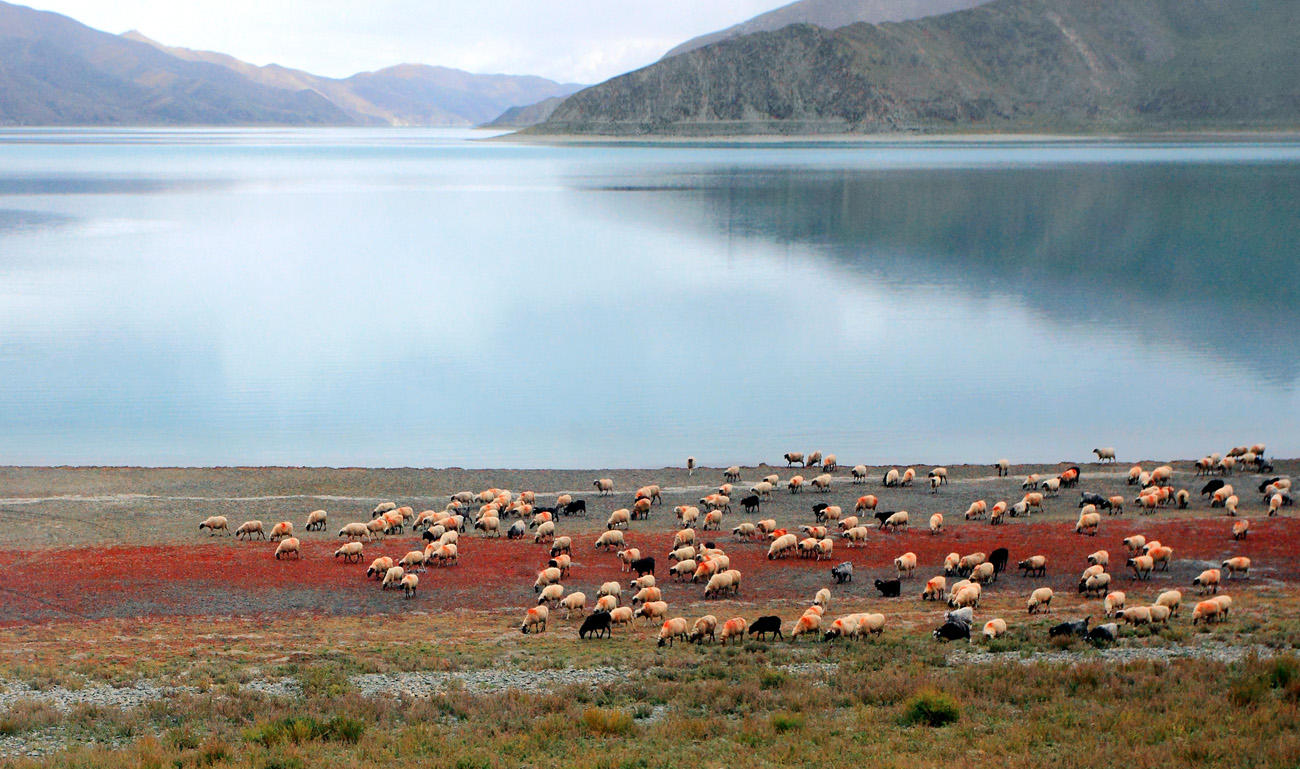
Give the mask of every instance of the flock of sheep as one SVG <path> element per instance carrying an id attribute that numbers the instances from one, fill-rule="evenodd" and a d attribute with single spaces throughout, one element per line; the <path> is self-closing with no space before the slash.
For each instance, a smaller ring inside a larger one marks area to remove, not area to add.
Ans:
<path id="1" fill-rule="evenodd" d="M 689 622 L 683 617 L 671 617 L 656 576 L 656 558 L 627 545 L 623 532 L 663 503 L 663 490 L 657 484 L 637 488 L 630 507 L 612 511 L 594 549 L 614 554 L 623 572 L 634 574 L 626 588 L 618 580 L 602 583 L 590 603 L 586 593 L 563 587 L 574 567 L 572 537 L 556 534 L 560 518 L 586 514 L 586 501 L 561 493 L 552 506 L 538 505 L 536 492 L 497 489 L 453 494 L 443 510 L 417 512 L 389 501 L 375 507 L 370 520 L 346 524 L 337 535 L 346 540 L 333 555 L 347 563 L 360 563 L 366 543 L 403 532 L 409 524 L 427 544 L 396 559 L 384 555 L 372 561 L 365 576 L 412 598 L 418 589 L 420 570 L 458 564 L 458 540 L 470 525 L 484 537 L 525 538 L 550 546 L 534 583 L 536 605 L 528 609 L 519 630 L 526 634 L 546 631 L 553 612 L 584 617 L 579 638 L 609 636 L 613 627 L 641 620 L 660 623 L 658 643 L 742 640 L 745 636 L 784 638 L 781 619 L 774 615 L 720 621 L 711 613 Z M 734 597 L 741 591 L 742 575 L 710 532 L 721 532 L 742 474 L 735 465 L 724 470 L 724 483 L 693 505 L 677 505 L 673 511 L 680 524 L 667 550 L 666 579 L 704 585 L 702 599 Z M 831 559 L 837 539 L 852 549 L 868 539 L 871 520 L 880 532 L 907 530 L 910 515 L 905 511 L 877 511 L 877 495 L 858 496 L 850 514 L 838 506 L 820 502 L 812 507 L 813 520 L 792 533 L 770 518 L 741 522 L 729 530 L 735 541 L 767 540 L 767 560 L 790 558 Z M 950 553 L 919 595 L 923 601 L 945 602 L 949 609 L 932 635 L 939 640 L 969 639 L 983 592 L 1006 570 L 1009 554 L 1001 547 L 990 553 Z M 1090 554 L 1077 586 L 1080 594 L 1101 600 L 1101 615 L 1117 621 L 1088 629 L 1088 618 L 1052 627 L 1051 635 L 1083 635 L 1096 642 L 1116 640 L 1119 622 L 1135 625 L 1165 625 L 1180 612 L 1183 596 L 1179 590 L 1164 590 L 1149 604 L 1133 604 L 1125 592 L 1114 588 L 1109 552 L 1103 549 Z M 975 500 L 967 509 L 964 518 L 999 525 L 1008 517 L 1030 516 L 1043 510 L 1044 500 L 1079 484 L 1080 469 L 1072 466 L 1052 477 L 1029 475 L 1022 484 L 1023 497 L 1017 502 Z M 854 613 L 823 622 L 832 592 L 823 587 L 795 623 L 788 638 L 820 634 L 824 639 L 863 638 L 882 633 L 887 619 L 881 613 Z M 795 495 L 807 488 L 829 493 L 838 467 L 834 455 L 786 453 L 787 465 L 821 470 L 814 478 L 766 476 L 750 485 L 740 505 L 754 515 L 779 487 Z M 1192 624 L 1226 620 L 1233 601 L 1218 592 L 1222 580 L 1249 574 L 1250 558 L 1233 557 L 1195 577 L 1191 586 L 1206 597 L 1193 607 Z M 1145 514 L 1171 504 L 1186 508 L 1191 492 L 1173 488 L 1174 468 L 1163 464 L 1148 471 L 1135 465 L 1127 480 L 1140 489 L 1132 502 Z M 1146 581 L 1156 569 L 1168 570 L 1174 549 L 1135 534 L 1124 539 L 1125 566 L 1137 581 Z M 1261 444 L 1198 459 L 1195 474 L 1229 476 L 1240 468 L 1272 473 Z M 301 546 L 290 521 L 275 523 L 268 534 L 260 520 L 241 523 L 233 536 L 277 542 L 274 558 L 301 558 Z M 1123 515 L 1124 497 L 1082 493 L 1075 532 L 1096 537 L 1104 514 Z M 874 581 L 883 597 L 899 597 L 903 581 L 913 579 L 919 566 L 916 554 L 908 551 L 895 559 L 896 578 Z M 1275 477 L 1258 484 L 1269 516 L 1292 503 L 1290 478 Z M 1240 499 L 1231 485 L 1215 477 L 1200 492 L 1231 516 L 1237 516 Z M 880 480 L 883 488 L 907 487 L 917 480 L 915 468 L 889 468 Z M 1026 614 L 1051 612 L 1052 588 L 1037 587 L 1027 595 Z M 1031 555 L 1016 564 L 1024 577 L 1044 577 L 1049 563 L 1046 555 Z M 984 622 L 980 635 L 991 640 L 1008 632 L 1008 621 L 999 617 Z M 925 480 L 935 494 L 949 481 L 946 467 L 928 470 Z M 845 560 L 829 570 L 836 584 L 852 581 L 853 564 Z M 213 533 L 230 532 L 227 518 L 213 515 L 198 526 Z M 320 509 L 307 515 L 306 531 L 324 530 L 328 514 Z M 613 479 L 601 478 L 591 484 L 600 496 L 615 494 Z M 1250 521 L 1240 517 L 1231 527 L 1234 541 L 1246 537 Z M 927 529 L 936 536 L 944 532 L 943 513 L 930 515 Z M 852 484 L 866 484 L 868 469 L 860 464 L 849 471 Z M 1101 462 L 1116 461 L 1113 448 L 1093 449 Z M 1009 474 L 1010 463 L 1002 459 L 993 466 L 1000 478 Z M 695 458 L 687 459 L 688 472 L 696 470 Z"/>

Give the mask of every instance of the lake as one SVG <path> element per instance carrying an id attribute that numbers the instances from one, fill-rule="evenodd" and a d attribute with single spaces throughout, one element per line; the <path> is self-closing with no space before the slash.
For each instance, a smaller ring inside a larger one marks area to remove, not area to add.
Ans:
<path id="1" fill-rule="evenodd" d="M 841 462 L 935 463 L 1082 460 L 1095 445 L 1114 445 L 1124 459 L 1190 457 L 1262 440 L 1278 456 L 1300 456 L 1300 288 L 1300 143 L 906 142 L 839 146 L 536 146 L 483 141 L 484 133 L 428 130 L 53 130 L 0 130 L 0 464 L 250 464 L 508 467 L 625 467 L 681 464 L 689 453 L 708 466 L 776 460 L 787 450 L 836 452 Z"/>

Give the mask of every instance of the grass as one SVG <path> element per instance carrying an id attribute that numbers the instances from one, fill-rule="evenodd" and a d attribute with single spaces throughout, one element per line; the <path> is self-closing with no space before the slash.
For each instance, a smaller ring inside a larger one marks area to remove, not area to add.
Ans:
<path id="1" fill-rule="evenodd" d="M 922 725 L 933 727 L 946 726 L 957 721 L 962 710 L 952 697 L 938 690 L 926 689 L 913 696 L 908 702 L 903 712 L 902 723 L 909 726 Z"/>

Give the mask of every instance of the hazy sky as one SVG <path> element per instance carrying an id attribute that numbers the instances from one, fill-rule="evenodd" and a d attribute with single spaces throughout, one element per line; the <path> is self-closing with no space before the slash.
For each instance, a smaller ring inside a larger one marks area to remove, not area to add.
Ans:
<path id="1" fill-rule="evenodd" d="M 134 28 L 165 44 L 220 51 L 257 64 L 274 62 L 324 75 L 342 76 L 404 62 L 439 64 L 480 72 L 542 75 L 560 80 L 592 83 L 652 62 L 677 43 L 699 34 L 714 31 L 789 2 L 783 0 L 332 0 L 63 0 L 14 0 L 64 14 L 95 28 L 117 34 Z"/>

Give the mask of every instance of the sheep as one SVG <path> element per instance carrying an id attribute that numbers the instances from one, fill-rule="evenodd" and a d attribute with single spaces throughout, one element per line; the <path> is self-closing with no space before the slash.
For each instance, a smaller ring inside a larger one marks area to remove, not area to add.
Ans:
<path id="1" fill-rule="evenodd" d="M 945 576 L 953 576 L 959 573 L 961 565 L 961 556 L 957 553 L 953 552 L 948 554 L 944 560 L 943 568 Z"/>
<path id="2" fill-rule="evenodd" d="M 547 606 L 541 605 L 529 608 L 526 613 L 524 621 L 520 628 L 521 633 L 525 634 L 545 632 L 549 617 L 549 610 Z"/>
<path id="3" fill-rule="evenodd" d="M 998 477 L 1004 477 L 1009 475 L 1010 469 L 1010 461 L 1004 458 L 998 460 L 993 466 L 996 471 Z"/>
<path id="4" fill-rule="evenodd" d="M 1030 509 L 1036 509 L 1042 513 L 1042 504 L 1044 500 L 1044 494 L 1040 492 L 1029 492 L 1024 495 L 1021 501 Z"/>
<path id="5" fill-rule="evenodd" d="M 1091 514 L 1080 516 L 1076 523 L 1075 532 L 1081 534 L 1085 534 L 1089 536 L 1096 536 L 1101 522 L 1101 516 L 1095 512 Z"/>
<path id="6" fill-rule="evenodd" d="M 380 516 L 386 513 L 397 509 L 397 504 L 391 501 L 386 501 L 378 504 L 372 511 L 372 519 Z"/>
<path id="7" fill-rule="evenodd" d="M 946 578 L 943 576 L 935 576 L 928 580 L 921 595 L 922 600 L 935 601 L 939 601 L 944 599 L 946 594 Z"/>
<path id="8" fill-rule="evenodd" d="M 768 560 L 786 557 L 797 545 L 797 537 L 792 534 L 784 534 L 775 538 L 769 548 L 767 555 Z"/>
<path id="9" fill-rule="evenodd" d="M 426 561 L 426 556 L 424 551 L 414 550 L 409 552 L 396 563 L 409 571 L 413 571 L 417 567 L 423 566 Z"/>
<path id="10" fill-rule="evenodd" d="M 804 456 L 802 452 L 788 452 L 784 454 L 784 458 L 787 463 L 787 467 L 797 465 L 802 465 L 804 460 Z"/>
<path id="11" fill-rule="evenodd" d="M 1142 465 L 1135 465 L 1130 468 L 1127 477 L 1127 481 L 1128 485 L 1137 485 L 1140 478 L 1145 472 L 1141 466 Z"/>
<path id="12" fill-rule="evenodd" d="M 1218 595 L 1213 598 L 1209 599 L 1219 605 L 1220 609 L 1220 615 L 1221 619 L 1226 619 L 1231 608 L 1233 602 L 1231 597 L 1226 595 Z"/>
<path id="13" fill-rule="evenodd" d="M 445 543 L 438 546 L 434 554 L 438 566 L 451 566 L 458 562 L 458 550 L 457 545 L 449 543 Z"/>
<path id="14" fill-rule="evenodd" d="M 733 570 L 729 570 L 712 576 L 707 583 L 704 595 L 705 599 L 718 597 L 730 593 L 734 596 L 738 594 L 739 587 L 738 572 Z"/>
<path id="15" fill-rule="evenodd" d="M 897 487 L 900 483 L 900 474 L 897 468 L 890 468 L 885 474 L 882 480 L 882 485 L 886 487 Z"/>
<path id="16" fill-rule="evenodd" d="M 394 564 L 392 557 L 382 556 L 373 560 L 367 570 L 367 578 L 381 578 Z"/>
<path id="17" fill-rule="evenodd" d="M 964 515 L 965 520 L 978 520 L 984 517 L 988 508 L 986 501 L 981 499 L 971 503 Z"/>
<path id="18" fill-rule="evenodd" d="M 1051 588 L 1045 587 L 1041 587 L 1032 592 L 1027 602 L 1027 609 L 1029 614 L 1033 614 L 1041 612 L 1051 613 L 1050 604 L 1054 594 Z"/>
<path id="19" fill-rule="evenodd" d="M 305 531 L 324 531 L 327 521 L 327 512 L 324 510 L 316 510 L 309 513 L 307 519 L 305 527 Z"/>
<path id="20" fill-rule="evenodd" d="M 499 538 L 500 534 L 500 524 L 498 516 L 486 516 L 479 519 L 475 524 L 475 529 L 482 531 L 485 537 Z"/>
<path id="21" fill-rule="evenodd" d="M 1268 517 L 1273 517 L 1277 515 L 1284 503 L 1284 496 L 1280 493 L 1276 493 L 1269 497 L 1267 504 Z"/>
<path id="22" fill-rule="evenodd" d="M 554 521 L 546 521 L 538 527 L 534 537 L 534 542 L 538 544 L 554 539 L 555 525 Z"/>
<path id="23" fill-rule="evenodd" d="M 949 606 L 956 608 L 973 607 L 978 605 L 982 592 L 981 587 L 977 584 L 969 584 L 960 588 L 956 588 L 951 591 L 948 601 Z"/>
<path id="24" fill-rule="evenodd" d="M 648 602 L 633 612 L 633 617 L 643 617 L 647 624 L 657 619 L 661 619 L 666 616 L 668 609 L 667 603 L 663 601 L 658 601 L 654 602 Z"/>
<path id="25" fill-rule="evenodd" d="M 908 526 L 908 521 L 909 515 L 907 511 L 898 511 L 889 516 L 879 524 L 881 530 L 897 531 L 901 529 L 905 531 Z"/>
<path id="26" fill-rule="evenodd" d="M 696 466 L 696 458 L 693 456 L 688 456 L 686 462 L 686 466 L 688 470 L 688 476 L 693 476 L 693 473 Z"/>
<path id="27" fill-rule="evenodd" d="M 976 566 L 971 572 L 969 576 L 970 581 L 983 585 L 992 582 L 995 578 L 996 570 L 993 564 L 988 562 L 984 562 Z"/>
<path id="28" fill-rule="evenodd" d="M 838 520 L 837 527 L 842 531 L 846 531 L 859 525 L 859 520 L 858 516 L 848 516 Z"/>
<path id="29" fill-rule="evenodd" d="M 868 469 L 865 465 L 859 464 L 851 468 L 852 483 L 856 485 L 865 482 L 868 473 Z"/>
<path id="30" fill-rule="evenodd" d="M 1162 571 L 1168 571 L 1170 565 L 1172 561 L 1173 549 L 1165 546 L 1156 546 L 1148 549 L 1147 553 L 1152 559 L 1153 566 L 1159 565 Z"/>
<path id="31" fill-rule="evenodd" d="M 1142 551 L 1146 543 L 1146 538 L 1142 535 L 1132 535 L 1123 539 L 1122 543 L 1131 554 Z"/>
<path id="32" fill-rule="evenodd" d="M 277 547 L 274 554 L 276 560 L 280 560 L 282 556 L 286 558 L 291 554 L 297 559 L 301 560 L 302 556 L 300 546 L 300 542 L 297 538 L 289 537 L 282 540 Z"/>
<path id="33" fill-rule="evenodd" d="M 1118 616 L 1119 612 L 1124 609 L 1126 598 L 1126 594 L 1121 591 L 1113 591 L 1108 593 L 1103 600 L 1103 612 L 1105 616 L 1110 617 Z"/>
<path id="34" fill-rule="evenodd" d="M 728 640 L 734 640 L 743 641 L 745 637 L 748 627 L 747 621 L 742 617 L 734 617 L 724 622 L 720 641 L 724 646 Z"/>
<path id="35" fill-rule="evenodd" d="M 716 640 L 715 633 L 718 621 L 715 615 L 707 614 L 695 620 L 688 640 L 694 643 L 702 643 L 706 635 L 712 643 Z"/>
<path id="36" fill-rule="evenodd" d="M 1186 509 L 1190 501 L 1190 493 L 1185 489 L 1179 489 L 1175 494 L 1174 499 L 1179 509 Z"/>
<path id="37" fill-rule="evenodd" d="M 690 528 L 684 528 L 676 532 L 674 536 L 673 547 L 680 547 L 694 543 L 696 536 L 694 529 Z"/>
<path id="38" fill-rule="evenodd" d="M 853 548 L 858 543 L 865 542 L 869 535 L 869 531 L 866 527 L 860 526 L 855 526 L 843 532 L 841 536 L 849 542 L 848 547 Z"/>
<path id="39" fill-rule="evenodd" d="M 1126 565 L 1134 571 L 1134 578 L 1140 580 L 1149 580 L 1150 574 L 1154 567 L 1153 559 L 1147 555 L 1140 555 L 1128 559 Z"/>
<path id="40" fill-rule="evenodd" d="M 562 574 L 560 569 L 556 567 L 546 567 L 538 572 L 534 585 L 534 593 L 540 593 L 544 587 L 561 582 Z M 618 583 L 606 583 L 617 585 Z"/>
<path id="41" fill-rule="evenodd" d="M 932 535 L 937 535 L 941 533 L 943 529 L 944 522 L 943 513 L 934 513 L 929 520 L 929 529 Z"/>
<path id="42" fill-rule="evenodd" d="M 611 478 L 601 478 L 596 480 L 592 484 L 593 486 L 601 496 L 606 496 L 611 495 L 614 491 L 614 484 Z"/>
<path id="43" fill-rule="evenodd" d="M 753 523 L 745 522 L 737 526 L 732 529 L 733 536 L 738 540 L 756 539 L 759 534 L 758 528 Z"/>
<path id="44" fill-rule="evenodd" d="M 932 631 L 932 636 L 937 640 L 947 642 L 962 639 L 969 641 L 971 627 L 969 623 L 946 621 L 939 627 Z"/>
<path id="45" fill-rule="evenodd" d="M 1107 550 L 1099 550 L 1087 556 L 1087 562 L 1091 565 L 1097 565 L 1105 567 L 1109 565 L 1109 555 Z"/>
<path id="46" fill-rule="evenodd" d="M 853 566 L 851 562 L 845 561 L 831 568 L 831 572 L 832 576 L 835 580 L 836 584 L 842 584 L 848 582 L 852 583 L 853 575 Z"/>
<path id="47" fill-rule="evenodd" d="M 1150 606 L 1137 606 L 1133 607 L 1128 607 L 1117 611 L 1116 616 L 1127 624 L 1132 626 L 1150 624 L 1152 620 L 1152 614 Z"/>
<path id="48" fill-rule="evenodd" d="M 206 528 L 210 530 L 210 536 L 215 534 L 219 531 L 229 533 L 228 526 L 228 519 L 224 516 L 212 516 L 203 520 L 198 526 L 200 531 Z"/>
<path id="49" fill-rule="evenodd" d="M 598 550 L 611 550 L 625 546 L 624 533 L 620 530 L 610 530 L 602 533 L 597 539 L 594 546 Z"/>
<path id="50" fill-rule="evenodd" d="M 961 557 L 956 568 L 956 572 L 963 575 L 968 575 L 979 565 L 988 560 L 984 552 L 976 552 Z"/>
<path id="51" fill-rule="evenodd" d="M 787 489 L 791 494 L 795 494 L 799 493 L 804 482 L 804 477 L 800 475 L 792 476 L 787 483 Z"/>
<path id="52" fill-rule="evenodd" d="M 530 521 L 529 528 L 537 528 L 543 526 L 547 523 L 552 523 L 552 529 L 553 527 L 553 518 L 550 512 L 546 511 L 542 511 L 534 515 Z"/>
<path id="53" fill-rule="evenodd" d="M 724 470 L 724 479 L 729 482 L 738 482 L 741 477 L 741 470 L 739 466 L 733 465 Z"/>
<path id="54" fill-rule="evenodd" d="M 1225 513 L 1231 517 L 1237 517 L 1238 511 L 1239 499 L 1237 495 L 1231 495 L 1224 500 Z"/>
<path id="55" fill-rule="evenodd" d="M 1089 595 L 1101 596 L 1110 590 L 1111 578 L 1109 574 L 1102 572 L 1102 573 L 1091 575 L 1081 582 L 1079 588 L 1079 592 Z"/>
<path id="56" fill-rule="evenodd" d="M 334 552 L 334 558 L 342 557 L 345 563 L 359 563 L 363 549 L 363 544 L 360 542 L 346 542 Z"/>
<path id="57" fill-rule="evenodd" d="M 638 590 L 648 587 L 656 587 L 656 577 L 652 574 L 648 574 L 640 576 L 630 582 L 629 587 Z"/>
<path id="58" fill-rule="evenodd" d="M 381 583 L 381 589 L 386 590 L 390 588 L 398 588 L 406 572 L 401 566 L 394 565 L 387 569 Z"/>
<path id="59" fill-rule="evenodd" d="M 675 578 L 679 580 L 688 579 L 692 577 L 697 567 L 696 561 L 692 559 L 678 561 L 670 570 L 670 574 Z"/>
<path id="60" fill-rule="evenodd" d="M 1233 540 L 1239 540 L 1243 539 L 1247 536 L 1250 524 L 1249 519 L 1242 519 L 1242 520 L 1235 522 L 1232 527 L 1232 536 Z"/>
<path id="61" fill-rule="evenodd" d="M 916 476 L 915 468 L 908 467 L 903 472 L 899 480 L 899 486 L 906 487 L 911 486 Z"/>
<path id="62" fill-rule="evenodd" d="M 1021 485 L 1022 490 L 1034 489 L 1038 488 L 1040 481 L 1040 477 L 1037 473 L 1028 474 Z"/>
<path id="63" fill-rule="evenodd" d="M 631 623 L 634 617 L 633 610 L 629 607 L 611 607 L 603 612 L 609 614 L 611 625 L 622 625 Z M 603 611 L 598 607 L 597 612 Z"/>
<path id="64" fill-rule="evenodd" d="M 834 549 L 834 542 L 828 537 L 824 537 L 817 541 L 815 557 L 816 562 L 825 559 L 829 560 L 832 557 Z"/>
<path id="65" fill-rule="evenodd" d="M 1221 573 L 1219 569 L 1206 569 L 1199 574 L 1192 582 L 1193 586 L 1198 587 L 1199 594 L 1205 594 L 1211 592 L 1217 593 L 1219 588 Z"/>
<path id="66" fill-rule="evenodd" d="M 824 473 L 813 478 L 810 483 L 816 491 L 823 493 L 829 492 L 832 484 L 832 476 L 828 473 Z"/>
<path id="67" fill-rule="evenodd" d="M 1116 456 L 1114 447 L 1105 447 L 1103 448 L 1094 448 L 1092 451 L 1097 457 L 1098 462 L 1116 462 Z"/>
<path id="68" fill-rule="evenodd" d="M 1219 620 L 1222 607 L 1216 600 L 1206 600 L 1198 602 L 1194 609 L 1192 620 L 1192 624 L 1195 625 L 1203 621 L 1209 624 Z"/>
<path id="69" fill-rule="evenodd" d="M 1119 516 L 1123 515 L 1124 509 L 1124 498 L 1120 495 L 1116 495 L 1108 498 L 1109 506 L 1108 510 L 1109 514 Z"/>
<path id="70" fill-rule="evenodd" d="M 901 580 L 897 578 L 890 580 L 885 580 L 875 579 L 874 584 L 875 588 L 881 593 L 882 597 L 889 598 L 897 598 L 901 593 Z"/>
<path id="71" fill-rule="evenodd" d="M 756 483 L 749 488 L 753 496 L 757 496 L 760 500 L 765 499 L 770 499 L 772 493 L 775 488 L 775 484 L 769 482 L 764 480 Z M 758 508 L 755 505 L 755 510 Z"/>
<path id="72" fill-rule="evenodd" d="M 1042 486 L 1045 492 L 1045 496 L 1052 496 L 1054 497 L 1058 495 L 1061 487 L 1061 482 L 1060 478 L 1051 478 L 1043 481 Z"/>
<path id="73" fill-rule="evenodd" d="M 1007 633 L 1007 625 L 1004 619 L 998 618 L 994 618 L 985 623 L 983 627 L 982 634 L 985 640 L 993 640 Z"/>
<path id="74" fill-rule="evenodd" d="M 815 635 L 819 632 L 821 625 L 821 615 L 814 613 L 805 613 L 797 620 L 793 629 L 790 635 L 791 642 L 795 642 L 799 636 L 810 633 Z"/>
<path id="75" fill-rule="evenodd" d="M 557 604 L 562 600 L 565 588 L 560 584 L 556 583 L 545 586 L 538 595 L 537 600 L 537 605 L 553 605 Z"/>
<path id="76" fill-rule="evenodd" d="M 820 617 L 825 615 L 826 608 L 822 605 L 814 604 L 805 609 L 804 614 L 814 614 Z"/>
<path id="77" fill-rule="evenodd" d="M 603 611 L 613 613 L 619 606 L 619 597 L 614 595 L 602 595 L 597 598 L 595 606 L 595 611 Z M 630 607 L 627 612 L 631 612 Z"/>
<path id="78" fill-rule="evenodd" d="M 917 565 L 917 557 L 915 553 L 909 551 L 898 557 L 893 561 L 899 578 L 910 578 L 914 576 L 914 572 Z"/>
<path id="79" fill-rule="evenodd" d="M 1022 576 L 1027 577 L 1032 575 L 1041 577 L 1045 575 L 1047 560 L 1046 556 L 1042 555 L 1035 555 L 1019 562 L 1018 567 L 1022 572 Z"/>
<path id="80" fill-rule="evenodd" d="M 813 601 L 813 605 L 824 607 L 828 605 L 831 598 L 831 594 L 830 590 L 826 588 L 822 588 L 817 591 Z"/>
<path id="81" fill-rule="evenodd" d="M 259 535 L 261 539 L 266 539 L 266 535 L 264 531 L 262 522 L 258 520 L 250 520 L 243 523 L 235 530 L 234 535 L 236 539 L 251 539 L 254 534 Z"/>
<path id="82" fill-rule="evenodd" d="M 1165 590 L 1160 593 L 1154 604 L 1169 609 L 1172 614 L 1176 616 L 1180 608 L 1182 596 L 1181 592 L 1177 590 Z"/>

